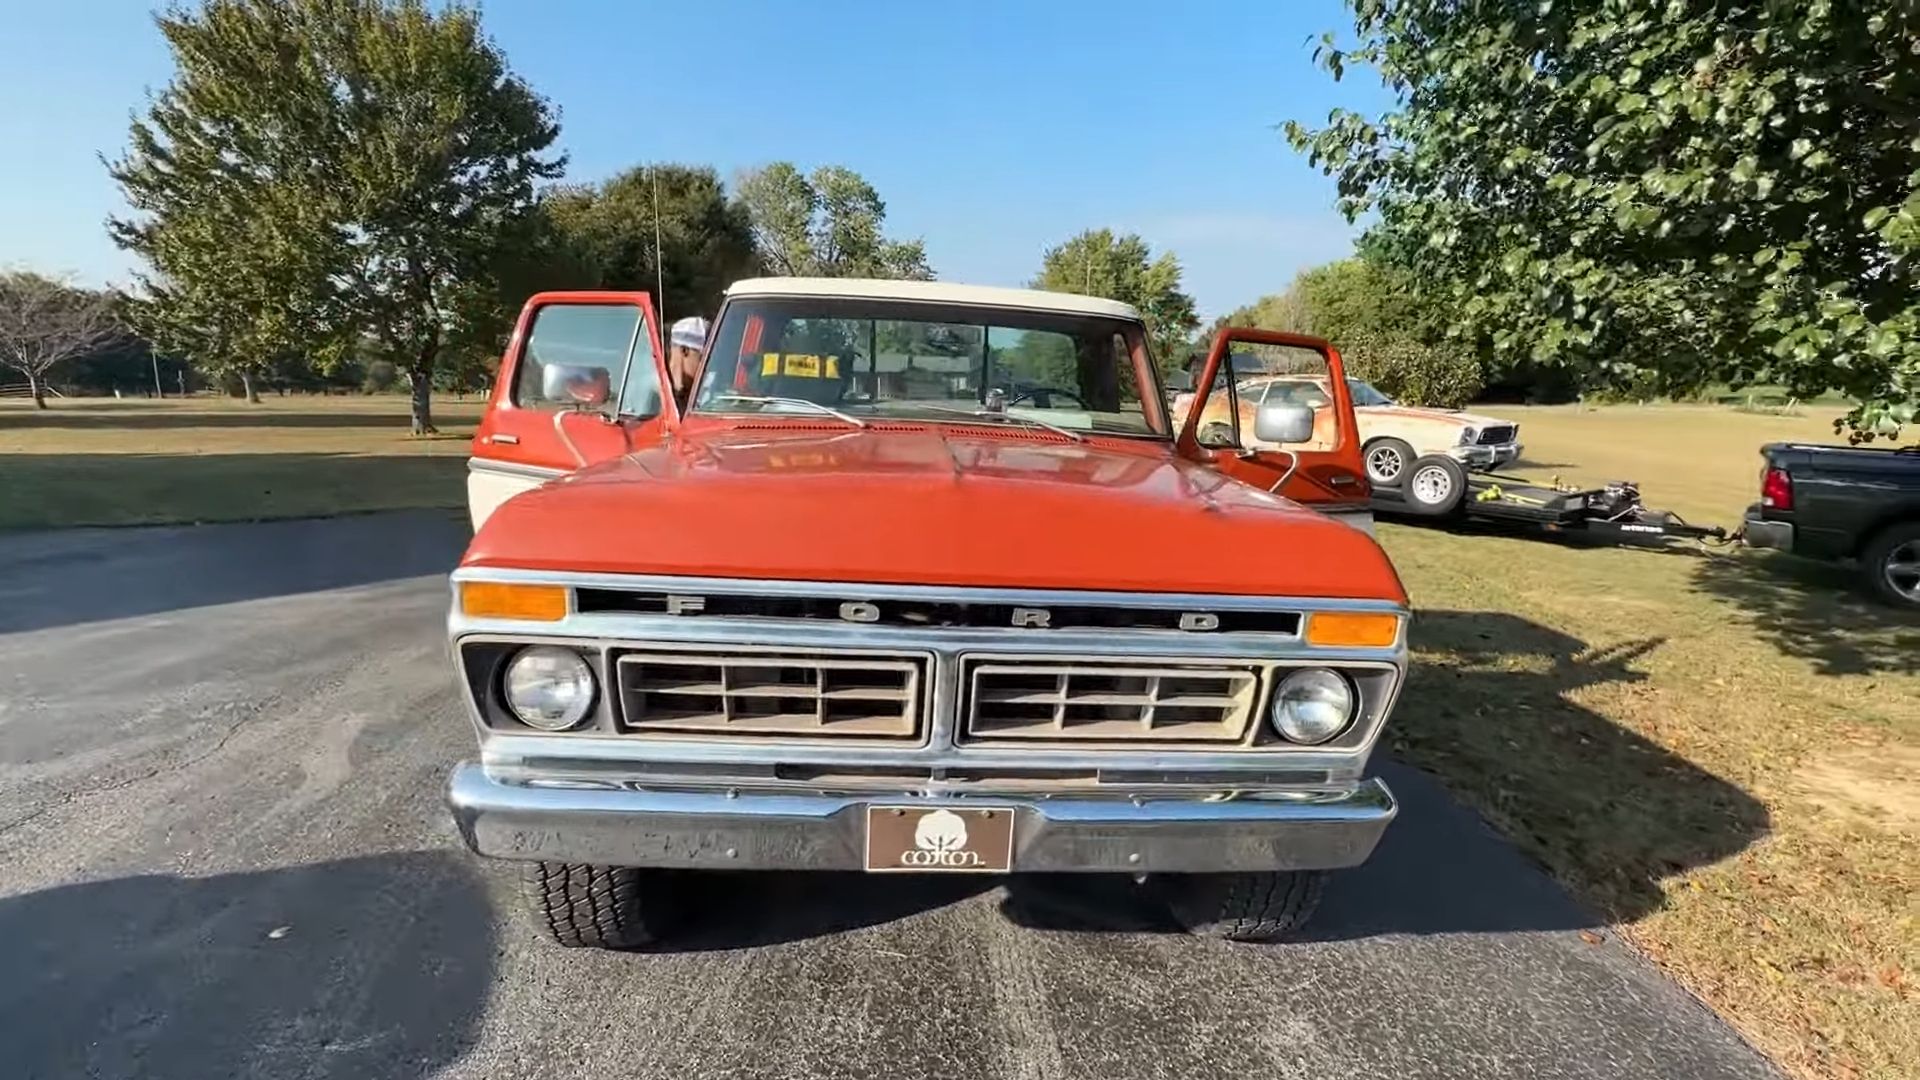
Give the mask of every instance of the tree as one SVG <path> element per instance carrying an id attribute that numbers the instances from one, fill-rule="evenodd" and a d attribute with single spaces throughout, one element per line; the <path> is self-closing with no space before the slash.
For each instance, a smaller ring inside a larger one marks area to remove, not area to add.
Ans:
<path id="1" fill-rule="evenodd" d="M 588 268 L 598 287 L 662 293 L 654 298 L 664 318 L 713 314 L 727 285 L 756 271 L 758 262 L 752 225 L 746 205 L 729 201 L 714 169 L 675 163 L 631 168 L 598 185 L 571 186 L 555 190 L 542 201 L 555 229 L 566 248 Z M 656 260 L 656 203 L 658 208 L 658 264 Z"/>
<path id="2" fill-rule="evenodd" d="M 1471 349 L 1447 340 L 1444 322 L 1406 272 L 1374 255 L 1365 253 L 1301 271 L 1284 292 L 1265 297 L 1228 315 L 1229 324 L 1309 334 L 1325 338 L 1343 353 L 1348 372 L 1411 404 L 1456 407 L 1471 401 L 1485 385 L 1478 357 Z"/>
<path id="3" fill-rule="evenodd" d="M 1319 130 L 1289 122 L 1288 138 L 1335 178 L 1348 216 L 1377 215 L 1368 239 L 1451 310 L 1450 332 L 1506 365 L 1527 361 L 1572 367 L 1586 384 L 1684 391 L 1712 381 L 1782 383 L 1801 397 L 1838 389 L 1862 402 L 1842 420 L 1858 437 L 1897 436 L 1920 402 L 1920 70 L 1910 52 L 1920 33 L 1920 10 L 1908 5 L 1776 1 L 1733 6 L 1711 0 L 1628 0 L 1604 4 L 1460 4 L 1449 0 L 1351 0 L 1360 42 L 1349 51 L 1324 38 L 1317 56 L 1337 79 L 1354 62 L 1374 66 L 1399 101 L 1377 120 L 1337 109 Z"/>
<path id="4" fill-rule="evenodd" d="M 215 380 L 238 382 L 248 403 L 258 403 L 258 381 L 274 368 L 332 366 L 344 353 L 348 301 L 341 284 L 349 270 L 348 256 L 329 223 L 329 206 L 312 201 L 303 184 L 224 170 L 218 147 L 177 138 L 168 151 L 142 142 L 136 125 L 136 150 L 113 170 L 141 218 L 109 222 L 115 241 L 143 256 L 151 270 L 141 276 L 143 290 L 127 306 L 128 321 L 164 351 L 187 359 Z"/>
<path id="5" fill-rule="evenodd" d="M 1200 325 L 1193 298 L 1180 289 L 1182 272 L 1177 257 L 1166 251 L 1155 257 L 1146 242 L 1134 233 L 1119 237 L 1109 229 L 1087 230 L 1044 252 L 1042 269 L 1030 287 L 1107 298 L 1125 302 L 1140 310 L 1148 325 L 1153 353 L 1164 371 L 1176 368 L 1185 362 L 1190 336 Z"/>
<path id="6" fill-rule="evenodd" d="M 883 235 L 886 207 L 873 187 L 858 173 L 840 166 L 824 166 L 805 176 L 789 162 L 778 162 L 741 175 L 735 196 L 747 214 L 762 263 L 773 273 L 786 275 L 930 280 L 934 275 L 927 262 L 923 241 L 892 241 Z"/>
<path id="7" fill-rule="evenodd" d="M 117 299 L 112 292 L 79 289 L 29 271 L 0 274 L 0 363 L 25 375 L 35 407 L 45 409 L 46 376 L 57 365 L 92 353 L 114 341 L 123 331 L 115 312 Z"/>
<path id="8" fill-rule="evenodd" d="M 133 129 L 130 154 L 113 167 L 140 218 L 113 222 L 116 236 L 155 265 L 151 318 L 247 377 L 296 350 L 338 364 L 363 331 L 409 381 L 413 432 L 431 433 L 431 387 L 441 348 L 463 332 L 462 316 L 490 309 L 476 302 L 534 200 L 536 183 L 558 177 L 563 160 L 547 153 L 558 133 L 547 104 L 507 70 L 502 52 L 482 33 L 477 10 L 455 3 L 430 7 L 420 0 L 210 0 L 199 10 L 172 9 L 157 18 L 179 67 L 173 80 Z M 222 255 L 215 240 L 221 227 L 256 246 Z"/>

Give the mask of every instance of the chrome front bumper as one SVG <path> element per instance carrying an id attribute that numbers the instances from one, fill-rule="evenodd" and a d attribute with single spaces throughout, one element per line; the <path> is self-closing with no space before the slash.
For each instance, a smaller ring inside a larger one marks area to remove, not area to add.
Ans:
<path id="1" fill-rule="evenodd" d="M 861 870 L 868 805 L 1011 807 L 1017 812 L 1012 865 L 1015 872 L 1203 872 L 1247 870 L 1337 869 L 1366 860 L 1398 809 L 1385 784 L 1371 778 L 1342 793 L 1246 794 L 1232 799 L 996 796 L 980 795 L 842 795 L 521 785 L 494 778 L 470 761 L 455 767 L 448 798 L 461 834 L 474 853 L 489 857 L 631 866 L 719 869 Z"/>
<path id="2" fill-rule="evenodd" d="M 1517 460 L 1523 451 L 1523 445 L 1515 442 L 1506 444 L 1457 446 L 1449 449 L 1447 453 L 1469 467 L 1490 470 Z"/>

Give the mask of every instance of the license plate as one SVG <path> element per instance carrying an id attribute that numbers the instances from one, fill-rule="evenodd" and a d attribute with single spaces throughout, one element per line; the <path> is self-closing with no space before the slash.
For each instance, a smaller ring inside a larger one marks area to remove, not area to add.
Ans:
<path id="1" fill-rule="evenodd" d="M 962 809 L 947 807 L 912 807 L 870 806 L 867 813 L 866 870 L 873 872 L 1005 872 L 1011 868 L 1014 811 L 1008 808 Z"/>

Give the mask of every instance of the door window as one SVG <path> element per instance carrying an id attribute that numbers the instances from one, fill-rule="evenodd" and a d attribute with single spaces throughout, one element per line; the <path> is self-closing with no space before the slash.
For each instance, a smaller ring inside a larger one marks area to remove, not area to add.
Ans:
<path id="1" fill-rule="evenodd" d="M 630 351 L 637 351 L 636 341 L 647 342 L 647 335 L 640 333 L 641 312 L 632 305 L 574 304 L 550 304 L 537 310 L 520 362 L 513 393 L 514 404 L 523 408 L 556 409 L 569 406 L 566 400 L 549 400 L 544 393 L 547 369 L 554 364 L 581 369 L 586 378 L 602 382 L 609 398 L 614 383 L 622 377 Z M 653 382 L 653 412 L 659 411 L 657 383 L 648 342 L 643 362 L 636 362 Z"/>
<path id="2" fill-rule="evenodd" d="M 1339 417 L 1329 394 L 1330 378 L 1326 357 L 1313 349 L 1252 342 L 1236 342 L 1225 360 L 1232 370 L 1225 381 L 1234 406 L 1224 412 L 1234 427 L 1235 445 L 1251 449 L 1332 450 L 1340 440 Z M 1253 430 L 1253 412 L 1263 405 L 1297 404 L 1311 408 L 1315 415 L 1313 434 L 1308 442 L 1282 445 L 1259 442 Z"/>

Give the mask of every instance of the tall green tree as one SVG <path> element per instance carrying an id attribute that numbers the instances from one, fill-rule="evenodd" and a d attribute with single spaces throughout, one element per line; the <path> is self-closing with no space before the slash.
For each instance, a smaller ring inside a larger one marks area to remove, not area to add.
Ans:
<path id="1" fill-rule="evenodd" d="M 1284 292 L 1265 297 L 1228 315 L 1228 324 L 1309 334 L 1325 338 L 1343 353 L 1348 371 L 1409 404 L 1456 407 L 1473 400 L 1485 383 L 1479 360 L 1473 349 L 1447 339 L 1445 319 L 1427 300 L 1408 272 L 1368 252 L 1301 271 Z"/>
<path id="2" fill-rule="evenodd" d="M 1177 368 L 1186 360 L 1191 336 L 1200 325 L 1193 298 L 1181 289 L 1182 272 L 1177 257 L 1169 251 L 1155 256 L 1146 242 L 1136 234 L 1116 235 L 1111 229 L 1087 230 L 1046 251 L 1039 273 L 1030 287 L 1120 300 L 1139 309 L 1148 323 L 1155 358 L 1165 371 Z"/>
<path id="3" fill-rule="evenodd" d="M 431 389 L 442 348 L 463 333 L 462 318 L 489 306 L 476 303 L 532 207 L 537 183 L 559 176 L 563 161 L 549 152 L 558 132 L 549 106 L 509 70 L 499 49 L 483 34 L 477 10 L 458 3 L 429 6 L 421 0 L 209 0 L 198 9 L 173 8 L 156 18 L 178 65 L 175 77 L 133 129 L 128 156 L 113 167 L 138 215 L 112 225 L 123 243 L 147 256 L 154 272 L 151 304 L 185 309 L 151 318 L 192 332 L 220 363 L 238 363 L 249 350 L 267 364 L 300 347 L 304 330 L 335 360 L 363 336 L 404 374 L 411 387 L 411 425 L 416 433 L 431 432 Z M 209 237 L 221 228 L 258 246 L 223 257 Z M 220 297 L 241 276 L 267 279 L 239 289 L 256 295 Z"/>
<path id="4" fill-rule="evenodd" d="M 127 304 L 127 320 L 164 352 L 185 358 L 208 377 L 238 383 L 247 402 L 258 403 L 259 380 L 274 368 L 329 367 L 343 355 L 348 299 L 344 287 L 351 263 L 334 230 L 331 206 L 311 200 L 301 184 L 222 170 L 217 149 L 178 143 L 161 168 L 153 156 L 115 167 L 131 203 L 143 216 L 110 224 L 117 242 L 143 256 L 149 268 L 139 293 Z"/>
<path id="5" fill-rule="evenodd" d="M 808 176 L 788 162 L 779 162 L 742 174 L 736 185 L 736 196 L 751 226 L 761 261 L 769 272 L 785 275 L 929 280 L 934 276 L 926 257 L 923 241 L 890 240 L 884 233 L 886 207 L 873 186 L 858 173 L 841 166 L 822 166 Z"/>
<path id="6" fill-rule="evenodd" d="M 1350 64 L 1371 65 L 1397 97 L 1396 106 L 1377 119 L 1338 109 L 1321 128 L 1289 123 L 1288 138 L 1337 179 L 1348 216 L 1376 215 L 1369 239 L 1454 311 L 1453 333 L 1487 348 L 1498 362 L 1573 366 L 1586 383 L 1681 391 L 1715 380 L 1782 383 L 1801 396 L 1838 389 L 1863 403 L 1844 418 L 1857 437 L 1896 436 L 1920 406 L 1920 75 L 1920 10 L 1911 5 L 1799 0 L 1615 0 L 1607 3 L 1465 4 L 1450 0 L 1351 0 L 1359 43 L 1345 50 L 1326 37 L 1317 56 L 1337 79 Z"/>
<path id="7" fill-rule="evenodd" d="M 745 204 L 730 202 L 714 169 L 674 163 L 631 168 L 600 184 L 567 186 L 551 192 L 543 203 L 563 243 L 589 266 L 599 288 L 660 292 L 655 300 L 665 318 L 713 314 L 727 285 L 756 271 L 758 264 L 751 221 Z"/>

